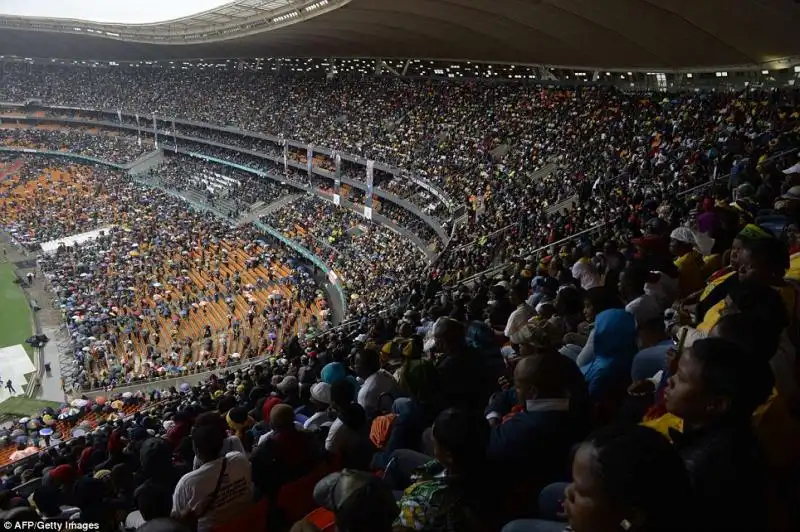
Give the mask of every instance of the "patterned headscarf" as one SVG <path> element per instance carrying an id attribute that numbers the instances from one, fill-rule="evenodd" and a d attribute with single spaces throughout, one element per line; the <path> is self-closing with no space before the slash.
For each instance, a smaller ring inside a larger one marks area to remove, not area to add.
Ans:
<path id="1" fill-rule="evenodd" d="M 756 240 L 769 239 L 776 238 L 770 232 L 757 225 L 753 224 L 748 224 L 738 233 L 737 237 L 741 239 L 748 240 Z"/>

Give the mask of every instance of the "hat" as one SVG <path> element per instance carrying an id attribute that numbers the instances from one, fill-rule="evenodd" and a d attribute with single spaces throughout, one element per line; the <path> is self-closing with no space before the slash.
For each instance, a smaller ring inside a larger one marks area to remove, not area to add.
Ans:
<path id="1" fill-rule="evenodd" d="M 321 379 L 322 381 L 331 385 L 340 380 L 346 378 L 347 374 L 345 367 L 339 362 L 331 362 L 324 366 L 321 371 Z"/>
<path id="2" fill-rule="evenodd" d="M 398 515 L 399 510 L 392 493 L 387 485 L 370 473 L 349 469 L 345 469 L 339 472 L 333 473 L 320 480 L 316 485 L 313 492 L 314 501 L 324 508 L 335 513 L 337 522 L 341 528 L 347 528 L 350 523 L 357 519 L 360 523 L 377 525 L 381 521 L 391 524 Z"/>
<path id="3" fill-rule="evenodd" d="M 676 241 L 692 245 L 696 245 L 696 238 L 693 231 L 687 227 L 679 227 L 670 232 L 670 238 Z"/>
<path id="4" fill-rule="evenodd" d="M 792 166 L 784 170 L 783 169 L 783 173 L 788 175 L 789 174 L 800 173 L 800 161 Z"/>
<path id="5" fill-rule="evenodd" d="M 310 393 L 312 399 L 317 402 L 324 404 L 330 404 L 331 396 L 331 387 L 328 383 L 322 382 L 318 382 L 311 386 Z"/>
<path id="6" fill-rule="evenodd" d="M 739 196 L 746 197 L 753 196 L 756 192 L 755 188 L 749 183 L 743 183 L 737 187 L 737 192 Z"/>
<path id="7" fill-rule="evenodd" d="M 796 200 L 794 201 L 800 200 L 800 186 L 792 186 L 785 194 L 781 195 L 781 199 L 788 200 Z"/>
<path id="8" fill-rule="evenodd" d="M 62 464 L 48 471 L 47 475 L 50 479 L 59 483 L 60 484 L 67 484 L 76 478 L 76 470 L 70 465 L 66 464 Z"/>
<path id="9" fill-rule="evenodd" d="M 530 345 L 541 348 L 556 347 L 560 345 L 561 335 L 556 331 L 557 327 L 549 322 L 529 321 L 508 337 L 512 344 L 521 345 Z"/>
<path id="10" fill-rule="evenodd" d="M 278 390 L 285 393 L 291 390 L 294 390 L 298 388 L 298 379 L 294 376 L 287 376 L 279 383 L 276 386 Z"/>

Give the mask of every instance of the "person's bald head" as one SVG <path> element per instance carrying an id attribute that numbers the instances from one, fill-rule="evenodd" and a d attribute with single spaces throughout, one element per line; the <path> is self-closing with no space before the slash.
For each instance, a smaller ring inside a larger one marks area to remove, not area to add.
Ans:
<path id="1" fill-rule="evenodd" d="M 279 404 L 274 406 L 270 412 L 270 426 L 275 430 L 286 429 L 294 426 L 294 412 L 291 406 L 287 404 Z"/>
<path id="2" fill-rule="evenodd" d="M 463 324 L 451 318 L 444 318 L 437 320 L 434 326 L 433 335 L 436 341 L 437 346 L 443 353 L 448 353 L 464 346 L 466 342 L 466 331 Z"/>
<path id="3" fill-rule="evenodd" d="M 574 363 L 560 354 L 547 354 L 523 357 L 517 364 L 514 371 L 514 384 L 519 401 L 535 399 L 558 398 L 563 398 L 567 396 L 568 382 L 568 365 Z"/>

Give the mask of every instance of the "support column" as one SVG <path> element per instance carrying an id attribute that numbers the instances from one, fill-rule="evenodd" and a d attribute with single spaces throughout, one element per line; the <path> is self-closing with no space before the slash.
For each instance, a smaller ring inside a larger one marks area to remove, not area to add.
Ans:
<path id="1" fill-rule="evenodd" d="M 374 160 L 368 160 L 366 166 L 366 175 L 367 179 L 366 181 L 367 187 L 365 201 L 364 216 L 368 219 L 372 220 L 373 193 Z"/>
<path id="2" fill-rule="evenodd" d="M 341 183 L 341 155 L 337 152 L 333 152 L 332 155 L 335 162 L 334 181 L 334 188 L 333 199 L 336 206 L 340 205 L 341 199 L 340 193 Z"/>

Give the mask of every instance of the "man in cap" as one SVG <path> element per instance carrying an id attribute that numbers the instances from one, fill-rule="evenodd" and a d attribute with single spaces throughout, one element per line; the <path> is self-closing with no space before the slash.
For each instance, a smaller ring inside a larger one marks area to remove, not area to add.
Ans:
<path id="1" fill-rule="evenodd" d="M 679 227 L 670 232 L 670 251 L 675 258 L 674 263 L 679 272 L 678 291 L 678 298 L 682 299 L 704 287 L 703 272 L 703 262 L 702 257 L 696 249 L 696 237 L 693 231 L 687 227 Z"/>
<path id="2" fill-rule="evenodd" d="M 338 532 L 390 532 L 394 521 L 400 511 L 388 486 L 370 473 L 348 469 L 327 476 L 318 482 L 314 490 L 314 501 L 323 508 L 332 512 Z"/>

